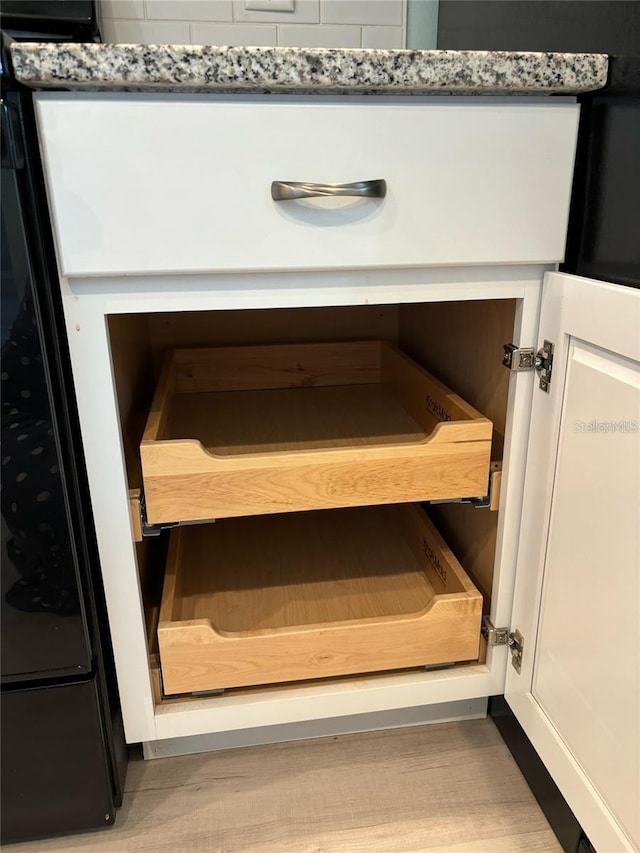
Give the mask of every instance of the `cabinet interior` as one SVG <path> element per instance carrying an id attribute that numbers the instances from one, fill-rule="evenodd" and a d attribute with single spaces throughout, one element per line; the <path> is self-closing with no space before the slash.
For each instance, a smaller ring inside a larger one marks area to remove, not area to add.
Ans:
<path id="1" fill-rule="evenodd" d="M 273 344 L 377 340 L 391 342 L 493 422 L 492 460 L 501 460 L 505 429 L 509 374 L 501 365 L 502 345 L 513 338 L 516 300 L 488 300 L 478 301 L 365 306 L 131 314 L 108 316 L 112 362 L 130 490 L 141 489 L 140 443 L 167 351 L 181 348 L 266 345 Z M 454 503 L 429 506 L 427 513 L 483 597 L 484 611 L 490 604 L 499 512 Z M 139 570 L 148 631 L 150 659 L 157 701 L 161 701 L 157 654 L 157 629 L 163 578 L 167 556 L 167 534 L 136 543 Z"/>

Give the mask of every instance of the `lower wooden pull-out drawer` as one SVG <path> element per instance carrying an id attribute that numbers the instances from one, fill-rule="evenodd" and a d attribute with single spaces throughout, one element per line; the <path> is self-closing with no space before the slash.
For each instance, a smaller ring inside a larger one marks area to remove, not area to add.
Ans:
<path id="1" fill-rule="evenodd" d="M 158 631 L 160 658 L 165 694 L 175 694 L 319 678 L 476 659 L 478 655 L 483 599 L 420 506 L 410 504 L 225 520 L 217 523 L 175 529 L 171 534 Z"/>
<path id="2" fill-rule="evenodd" d="M 209 348 L 171 351 L 167 355 L 141 445 L 141 457 L 147 518 L 151 524 L 331 508 L 481 496 L 487 492 L 493 424 L 395 347 L 384 341 Z"/>

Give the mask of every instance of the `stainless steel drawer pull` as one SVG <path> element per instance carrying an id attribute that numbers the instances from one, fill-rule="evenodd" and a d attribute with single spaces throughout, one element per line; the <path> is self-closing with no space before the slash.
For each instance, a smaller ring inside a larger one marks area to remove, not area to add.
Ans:
<path id="1" fill-rule="evenodd" d="M 274 201 L 282 201 L 318 197 L 349 197 L 384 198 L 386 194 L 386 182 L 383 178 L 349 183 L 321 183 L 286 181 L 273 181 L 271 187 L 271 194 Z"/>

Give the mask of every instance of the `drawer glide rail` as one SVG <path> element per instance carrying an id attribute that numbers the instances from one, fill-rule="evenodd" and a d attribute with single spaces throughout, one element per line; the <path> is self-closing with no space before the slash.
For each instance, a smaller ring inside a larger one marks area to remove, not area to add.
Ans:
<path id="1" fill-rule="evenodd" d="M 466 498 L 440 499 L 423 502 L 429 505 L 452 504 L 470 504 L 477 508 L 488 508 L 492 511 L 498 510 L 500 501 L 500 495 L 502 468 L 502 461 L 492 461 L 491 463 L 486 495 L 482 496 Z"/>
<path id="2" fill-rule="evenodd" d="M 165 531 L 176 527 L 207 523 L 214 523 L 216 519 L 208 519 L 193 521 L 171 522 L 165 522 L 158 524 L 150 524 L 147 519 L 144 489 L 129 489 L 129 500 L 133 537 L 134 541 L 140 542 L 145 538 L 154 538 L 159 536 Z"/>

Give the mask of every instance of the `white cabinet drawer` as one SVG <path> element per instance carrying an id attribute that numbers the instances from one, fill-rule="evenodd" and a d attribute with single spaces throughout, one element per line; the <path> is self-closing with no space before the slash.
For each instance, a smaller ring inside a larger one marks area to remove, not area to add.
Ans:
<path id="1" fill-rule="evenodd" d="M 66 276 L 224 271 L 327 269 L 502 263 L 555 262 L 563 257 L 579 107 L 568 100 L 494 101 L 487 99 L 396 100 L 310 97 L 304 99 L 123 94 L 40 94 L 35 97 L 61 270 Z M 362 181 L 384 178 L 388 191 L 383 199 L 326 199 L 274 201 L 270 195 L 273 180 L 329 183 Z"/>

